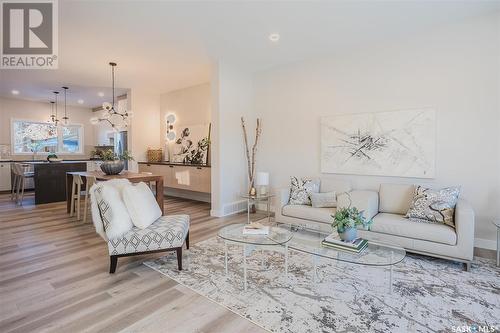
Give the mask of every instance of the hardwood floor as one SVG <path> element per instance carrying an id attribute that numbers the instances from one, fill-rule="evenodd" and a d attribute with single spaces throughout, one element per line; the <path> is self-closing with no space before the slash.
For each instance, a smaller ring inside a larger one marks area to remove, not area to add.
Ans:
<path id="1" fill-rule="evenodd" d="M 62 332 L 115 332 L 119 331 L 136 332 L 264 332 L 261 328 L 166 277 L 142 265 L 144 260 L 165 255 L 160 254 L 119 259 L 116 274 L 108 274 L 109 260 L 106 243 L 95 233 L 90 219 L 85 224 L 66 214 L 65 202 L 34 206 L 34 196 L 29 194 L 25 198 L 23 207 L 11 203 L 9 194 L 0 194 L 0 332 L 39 332 L 43 331 Z M 214 218 L 209 216 L 210 204 L 168 197 L 165 201 L 166 214 L 184 213 L 191 215 L 190 244 L 212 237 L 222 225 L 244 220 L 247 215 L 239 215 L 228 218 Z"/>

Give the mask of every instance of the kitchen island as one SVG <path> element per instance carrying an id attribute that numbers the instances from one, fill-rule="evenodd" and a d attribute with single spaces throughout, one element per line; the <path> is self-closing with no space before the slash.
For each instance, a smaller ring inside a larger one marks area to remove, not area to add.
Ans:
<path id="1" fill-rule="evenodd" d="M 87 171 L 87 163 L 84 161 L 62 161 L 60 162 L 24 162 L 27 164 L 32 164 L 34 168 L 35 200 L 35 204 L 39 204 L 63 201 L 66 201 L 66 173 L 69 172 Z"/>

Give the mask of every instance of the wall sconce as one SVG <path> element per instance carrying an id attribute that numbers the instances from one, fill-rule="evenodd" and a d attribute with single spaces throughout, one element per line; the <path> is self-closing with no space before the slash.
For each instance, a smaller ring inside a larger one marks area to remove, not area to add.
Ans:
<path id="1" fill-rule="evenodd" d="M 175 139 L 176 135 L 173 124 L 175 123 L 176 119 L 175 114 L 171 113 L 166 116 L 166 138 L 171 141 Z"/>

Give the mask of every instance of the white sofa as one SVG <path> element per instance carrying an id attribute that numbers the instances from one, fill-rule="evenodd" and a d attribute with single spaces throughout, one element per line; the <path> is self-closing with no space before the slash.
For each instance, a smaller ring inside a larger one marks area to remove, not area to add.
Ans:
<path id="1" fill-rule="evenodd" d="M 473 255 L 474 229 L 474 213 L 470 205 L 465 201 L 461 199 L 457 203 L 455 211 L 455 228 L 442 224 L 415 222 L 404 217 L 409 208 L 413 195 L 414 185 L 400 184 L 381 184 L 378 192 L 365 190 L 352 190 L 350 183 L 346 181 L 323 178 L 320 184 L 320 192 L 328 192 L 335 191 L 337 195 L 337 207 L 345 207 L 349 205 L 349 196 L 353 206 L 364 211 L 365 218 L 374 220 L 369 231 L 360 229 L 358 235 L 369 240 L 401 245 L 409 252 L 417 253 L 466 263 L 465 268 L 469 270 Z M 279 190 L 278 203 L 275 216 L 277 222 L 299 225 L 314 229 L 319 229 L 330 232 L 333 220 L 331 215 L 335 213 L 336 208 L 316 208 L 305 205 L 288 205 L 290 192 L 289 188 Z M 345 192 L 349 193 L 348 197 Z"/>

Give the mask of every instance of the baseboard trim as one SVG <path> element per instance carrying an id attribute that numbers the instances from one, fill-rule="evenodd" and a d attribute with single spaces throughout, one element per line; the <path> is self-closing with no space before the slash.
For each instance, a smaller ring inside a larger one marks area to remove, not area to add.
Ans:
<path id="1" fill-rule="evenodd" d="M 216 217 L 222 217 L 234 215 L 243 212 L 247 211 L 247 201 L 245 200 L 241 200 L 226 204 L 223 205 L 222 209 L 213 209 L 210 211 L 210 215 Z"/>
<path id="2" fill-rule="evenodd" d="M 479 248 L 492 250 L 496 250 L 496 241 L 494 240 L 485 239 L 479 238 L 475 238 L 474 243 L 474 247 Z"/>

